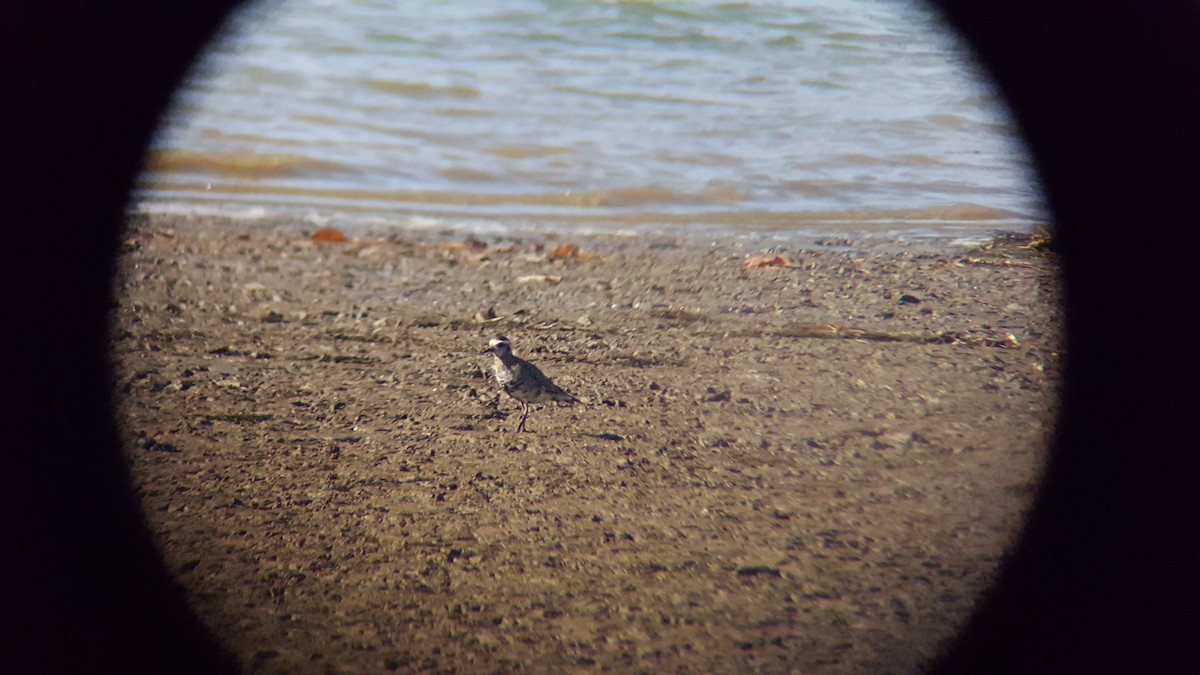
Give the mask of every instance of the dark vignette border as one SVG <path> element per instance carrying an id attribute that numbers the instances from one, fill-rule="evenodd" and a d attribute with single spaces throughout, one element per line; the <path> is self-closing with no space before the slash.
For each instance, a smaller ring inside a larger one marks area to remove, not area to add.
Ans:
<path id="1" fill-rule="evenodd" d="M 938 672 L 1196 672 L 1200 666 L 1200 444 L 1196 431 L 1200 408 L 1200 363 L 1193 345 L 1200 319 L 1194 305 L 1200 285 L 1194 260 L 1200 231 L 1200 7 L 1186 0 L 1039 0 L 940 0 L 936 2 L 998 84 L 1033 152 L 1053 215 L 1066 278 L 1068 357 L 1064 398 L 1047 476 L 1019 543 L 993 592 L 934 670 Z M 194 617 L 159 559 L 129 488 L 113 419 L 106 325 L 113 261 L 127 196 L 158 117 L 191 61 L 234 8 L 235 0 L 73 2 L 69 0 L 10 0 L 0 6 L 0 338 L 0 513 L 0 670 L 16 673 L 119 672 L 125 673 L 236 672 L 236 664 Z"/>

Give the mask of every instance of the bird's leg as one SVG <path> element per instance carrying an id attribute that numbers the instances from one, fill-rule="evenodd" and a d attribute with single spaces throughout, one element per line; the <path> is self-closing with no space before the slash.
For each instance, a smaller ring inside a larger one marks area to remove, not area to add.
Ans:
<path id="1" fill-rule="evenodd" d="M 529 414 L 529 404 L 525 402 L 522 402 L 522 415 L 517 428 L 517 432 L 523 432 L 525 429 L 525 424 Z"/>

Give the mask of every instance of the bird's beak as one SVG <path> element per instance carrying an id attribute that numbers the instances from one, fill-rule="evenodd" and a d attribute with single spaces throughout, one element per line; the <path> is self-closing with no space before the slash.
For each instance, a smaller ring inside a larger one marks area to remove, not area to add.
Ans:
<path id="1" fill-rule="evenodd" d="M 482 351 L 481 354 L 487 354 L 494 353 L 494 347 L 490 347 Z"/>

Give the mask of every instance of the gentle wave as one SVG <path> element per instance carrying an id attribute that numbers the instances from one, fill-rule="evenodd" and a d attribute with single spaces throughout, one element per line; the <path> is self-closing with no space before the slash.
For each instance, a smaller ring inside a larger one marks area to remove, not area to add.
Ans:
<path id="1" fill-rule="evenodd" d="M 626 40 L 671 43 L 719 43 L 723 39 L 717 36 L 694 32 L 683 34 L 624 31 L 616 31 L 607 33 L 608 37 Z"/>
<path id="2" fill-rule="evenodd" d="M 411 82 L 380 79 L 368 79 L 363 83 L 368 87 L 377 91 L 417 98 L 443 97 L 464 98 L 477 98 L 480 94 L 480 90 L 476 87 L 461 85 L 452 85 L 444 86 L 421 82 Z"/>
<path id="3" fill-rule="evenodd" d="M 546 146 L 531 144 L 522 144 L 518 145 L 507 145 L 483 148 L 484 152 L 504 158 L 511 159 L 537 158 L 560 154 L 571 154 L 575 152 L 572 148 L 559 146 Z"/>
<path id="4" fill-rule="evenodd" d="M 382 190 L 339 188 L 324 188 L 278 184 L 211 183 L 176 182 L 161 180 L 145 180 L 140 188 L 179 193 L 288 195 L 317 197 L 351 201 L 355 200 L 379 202 L 484 206 L 527 205 L 578 208 L 619 208 L 651 204 L 674 205 L 691 205 L 738 201 L 741 196 L 734 190 L 720 186 L 692 193 L 686 193 L 658 186 L 641 186 L 597 190 L 536 193 L 513 193 L 435 190 Z M 487 174 L 480 174 L 475 180 L 486 179 Z"/>
<path id="5" fill-rule="evenodd" d="M 709 191 L 682 193 L 656 186 L 642 186 L 584 192 L 521 194 L 417 190 L 317 189 L 297 186 L 214 183 L 157 182 L 143 184 L 140 188 L 195 197 L 210 201 L 221 196 L 253 195 L 309 198 L 309 205 L 328 204 L 358 205 L 354 210 L 390 211 L 370 204 L 401 204 L 446 207 L 422 211 L 454 215 L 480 216 L 479 211 L 456 211 L 453 207 L 485 207 L 502 209 L 507 216 L 544 221 L 600 221 L 624 224 L 667 224 L 752 225 L 771 229 L 808 223 L 979 222 L 1022 220 L 1025 216 L 1016 212 L 974 203 L 960 203 L 922 207 L 882 209 L 847 209 L 791 211 L 746 208 L 732 209 L 711 209 L 714 205 L 738 203 L 740 195 L 721 186 Z M 522 213 L 509 207 L 540 207 L 536 212 Z M 681 211 L 671 207 L 689 207 Z"/>
<path id="6" fill-rule="evenodd" d="M 440 170 L 441 175 L 453 181 L 466 182 L 492 182 L 500 179 L 500 177 L 488 172 L 468 167 L 449 167 Z"/>
<path id="7" fill-rule="evenodd" d="M 721 105 L 721 101 L 699 98 L 656 94 L 640 92 L 600 90 L 574 86 L 558 86 L 553 89 L 558 92 L 616 99 L 630 99 L 654 102 L 680 104 Z"/>
<path id="8" fill-rule="evenodd" d="M 343 118 L 322 114 L 299 114 L 292 116 L 292 120 L 309 124 L 314 128 L 342 128 L 369 132 L 374 134 L 423 140 L 437 142 L 444 142 L 447 136 L 444 132 L 440 133 L 433 130 L 426 130 L 409 127 L 396 126 Z M 257 137 L 262 142 L 286 143 L 290 141 L 279 138 Z M 247 140 L 256 140 L 248 135 Z"/>
<path id="9" fill-rule="evenodd" d="M 135 207 L 143 212 L 198 213 L 230 217 L 281 218 L 298 222 L 340 222 L 356 227 L 412 227 L 419 222 L 442 232 L 483 231 L 498 235 L 513 229 L 537 232 L 583 231 L 601 233 L 785 233 L 791 235 L 802 233 L 897 236 L 907 232 L 920 236 L 972 236 L 986 238 L 986 233 L 1021 228 L 1026 219 L 1019 214 L 988 210 L 978 205 L 963 205 L 964 209 L 942 207 L 902 210 L 807 212 L 785 212 L 746 210 L 710 211 L 685 214 L 647 210 L 607 213 L 578 212 L 560 213 L 505 211 L 502 218 L 490 213 L 443 204 L 401 213 L 384 213 L 363 202 L 333 203 L 318 199 L 255 200 L 244 202 L 220 196 L 208 197 L 197 195 L 178 196 L 170 201 L 141 201 Z M 968 221 L 959 217 L 965 213 L 976 216 Z"/>
<path id="10" fill-rule="evenodd" d="M 205 152 L 175 148 L 159 148 L 151 151 L 147 158 L 145 170 L 162 173 L 205 173 L 257 179 L 273 177 L 284 177 L 299 176 L 312 173 L 349 172 L 350 168 L 335 162 L 291 153 L 219 152 Z"/>
<path id="11" fill-rule="evenodd" d="M 565 34 L 549 32 L 523 32 L 501 31 L 489 31 L 488 35 L 495 37 L 511 38 L 526 42 L 536 43 L 541 42 L 546 42 L 570 44 L 574 42 L 573 38 Z"/>

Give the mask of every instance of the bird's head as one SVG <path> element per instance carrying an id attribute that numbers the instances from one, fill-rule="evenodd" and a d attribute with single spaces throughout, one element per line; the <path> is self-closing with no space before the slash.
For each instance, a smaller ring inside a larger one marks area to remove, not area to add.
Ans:
<path id="1" fill-rule="evenodd" d="M 489 348 L 483 351 L 484 354 L 493 354 L 499 357 L 503 357 L 511 352 L 511 346 L 508 338 L 502 336 L 498 336 L 489 340 Z"/>

